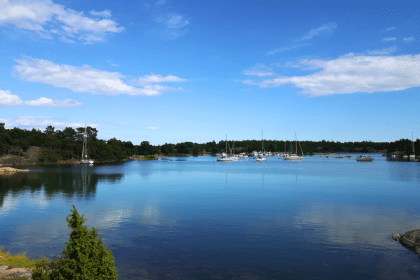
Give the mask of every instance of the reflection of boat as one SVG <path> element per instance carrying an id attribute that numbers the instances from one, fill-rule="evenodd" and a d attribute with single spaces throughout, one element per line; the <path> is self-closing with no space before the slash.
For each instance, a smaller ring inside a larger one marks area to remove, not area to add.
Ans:
<path id="1" fill-rule="evenodd" d="M 234 161 L 235 159 L 231 157 L 228 157 L 227 152 L 227 134 L 226 136 L 226 153 L 222 153 L 222 156 L 217 158 L 217 161 L 221 161 L 226 162 Z"/>
<path id="2" fill-rule="evenodd" d="M 94 162 L 93 160 L 88 158 L 88 149 L 87 142 L 88 140 L 87 129 L 85 125 L 85 131 L 83 137 L 83 142 L 82 159 L 82 164 L 93 164 Z"/>
<path id="3" fill-rule="evenodd" d="M 303 153 L 302 151 L 302 156 L 298 156 L 297 151 L 297 137 L 295 132 L 296 144 L 296 154 L 294 154 L 286 155 L 284 158 L 284 160 L 302 160 L 303 158 Z"/>
<path id="4" fill-rule="evenodd" d="M 372 159 L 369 155 L 369 157 L 365 155 L 363 155 L 361 156 L 356 158 L 357 161 L 366 161 L 368 162 L 373 161 L 373 157 Z"/>

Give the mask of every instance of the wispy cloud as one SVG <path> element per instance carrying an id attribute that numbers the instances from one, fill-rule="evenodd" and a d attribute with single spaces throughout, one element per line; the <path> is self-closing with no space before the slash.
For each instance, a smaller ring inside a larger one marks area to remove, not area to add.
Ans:
<path id="1" fill-rule="evenodd" d="M 416 40 L 411 36 L 412 37 L 408 37 L 402 39 L 406 42 L 411 42 Z"/>
<path id="2" fill-rule="evenodd" d="M 277 48 L 267 53 L 267 55 L 271 55 L 275 54 L 279 52 L 282 52 L 298 48 L 308 45 L 306 44 L 296 44 L 294 45 L 285 47 Z"/>
<path id="3" fill-rule="evenodd" d="M 160 16 L 156 17 L 154 21 L 159 24 L 159 28 L 155 31 L 159 32 L 159 35 L 162 36 L 167 39 L 175 39 L 186 33 L 188 31 L 188 27 L 190 23 L 185 17 L 179 14 L 173 13 L 169 14 L 167 14 L 163 16 Z"/>
<path id="4" fill-rule="evenodd" d="M 395 41 L 398 39 L 395 37 L 385 37 L 387 38 L 383 38 L 382 41 Z"/>
<path id="5" fill-rule="evenodd" d="M 93 10 L 89 12 L 92 16 L 107 18 L 110 18 L 111 16 L 111 12 L 109 10 L 99 11 L 95 11 Z"/>
<path id="6" fill-rule="evenodd" d="M 185 79 L 184 79 L 171 75 L 165 76 L 152 74 L 150 75 L 146 75 L 142 77 L 138 78 L 138 80 L 137 80 L 140 85 L 146 85 L 159 83 L 166 82 L 185 82 L 189 80 Z"/>
<path id="7" fill-rule="evenodd" d="M 0 90 L 0 107 L 6 107 L 29 106 L 40 106 L 63 107 L 68 107 L 79 106 L 83 104 L 72 99 L 61 100 L 53 100 L 48 98 L 42 97 L 38 99 L 29 101 L 22 101 L 20 97 L 16 95 L 12 95 L 8 90 L 4 91 Z"/>
<path id="8" fill-rule="evenodd" d="M 51 61 L 32 58 L 25 58 L 16 60 L 19 64 L 14 67 L 15 72 L 24 80 L 34 82 L 40 82 L 58 87 L 67 88 L 76 92 L 87 92 L 95 94 L 99 94 L 116 95 L 120 94 L 139 95 L 157 95 L 166 90 L 174 90 L 175 88 L 162 86 L 156 83 L 169 81 L 174 82 L 187 81 L 175 76 L 169 76 L 163 77 L 159 75 L 152 75 L 139 78 L 139 81 L 143 81 L 141 88 L 129 85 L 122 80 L 126 77 L 117 72 L 112 72 L 96 69 L 88 65 L 84 65 L 79 67 L 70 65 L 61 64 L 56 64 Z M 144 81 L 149 79 L 148 84 Z"/>
<path id="9" fill-rule="evenodd" d="M 337 30 L 337 24 L 335 23 L 329 22 L 331 23 L 328 23 L 319 27 L 311 29 L 306 35 L 296 41 L 304 41 L 309 40 L 317 36 L 324 35 L 331 35 L 336 28 Z"/>
<path id="10" fill-rule="evenodd" d="M 337 24 L 332 22 L 326 24 L 316 28 L 311 29 L 306 35 L 300 38 L 295 40 L 295 44 L 289 46 L 281 47 L 280 47 L 268 52 L 267 55 L 272 55 L 281 52 L 287 51 L 305 46 L 309 43 L 302 43 L 302 42 L 311 40 L 312 39 L 318 36 L 328 36 L 332 34 L 335 29 L 337 29 Z"/>
<path id="11" fill-rule="evenodd" d="M 159 128 L 155 127 L 148 127 L 148 129 L 153 130 L 157 130 Z"/>
<path id="12" fill-rule="evenodd" d="M 246 75 L 251 76 L 265 77 L 266 76 L 274 76 L 275 74 L 276 73 L 271 70 L 273 69 L 269 67 L 262 64 L 256 64 L 256 65 L 253 69 L 249 70 L 245 70 L 242 72 Z"/>
<path id="13" fill-rule="evenodd" d="M 51 117 L 22 116 L 12 119 L 0 119 L 0 123 L 1 122 L 5 123 L 5 127 L 11 128 L 14 127 L 22 127 L 29 128 L 44 129 L 49 125 L 53 126 L 57 128 L 74 127 L 83 127 L 86 125 L 83 123 L 76 123 L 64 122 L 55 120 Z M 98 128 L 98 125 L 96 124 L 86 124 L 89 126 Z"/>
<path id="14" fill-rule="evenodd" d="M 118 23 L 109 19 L 98 19 L 85 16 L 83 12 L 79 12 L 54 3 L 50 0 L 28 1 L 20 1 L 0 0 L 0 26 L 6 26 L 11 25 L 17 28 L 33 31 L 37 33 L 43 38 L 52 39 L 57 35 L 63 42 L 73 42 L 77 40 L 83 41 L 87 43 L 102 41 L 106 33 L 116 33 L 121 32 L 125 29 L 119 26 Z M 103 17 L 107 18 L 111 16 L 110 11 L 106 10 L 101 12 L 91 11 L 90 14 L 97 17 Z"/>
<path id="15" fill-rule="evenodd" d="M 420 86 L 420 55 L 388 56 L 361 56 L 348 55 L 332 60 L 308 60 L 299 62 L 302 65 L 307 65 L 321 69 L 320 71 L 309 75 L 301 76 L 280 76 L 274 79 L 268 79 L 260 81 L 254 80 L 246 80 L 242 82 L 245 84 L 253 84 L 262 87 L 277 87 L 286 84 L 293 84 L 297 87 L 302 88 L 301 93 L 311 96 L 320 96 L 336 94 L 345 94 L 359 92 L 365 92 L 370 93 L 374 92 L 397 91 Z"/>
<path id="16" fill-rule="evenodd" d="M 391 31 L 395 30 L 395 27 L 388 27 L 390 28 L 386 28 L 385 31 Z"/>
<path id="17" fill-rule="evenodd" d="M 392 54 L 396 52 L 397 48 L 396 46 L 390 46 L 392 47 L 385 48 L 374 50 L 367 50 L 366 53 L 370 55 L 388 55 Z"/>

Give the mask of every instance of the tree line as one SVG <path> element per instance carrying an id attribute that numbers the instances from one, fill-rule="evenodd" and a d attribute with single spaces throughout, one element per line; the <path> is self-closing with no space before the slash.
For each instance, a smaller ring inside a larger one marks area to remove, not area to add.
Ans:
<path id="1" fill-rule="evenodd" d="M 39 160 L 43 162 L 55 162 L 59 160 L 81 159 L 84 127 L 73 128 L 67 127 L 62 130 L 58 130 L 48 125 L 44 131 L 34 129 L 28 130 L 18 128 L 6 129 L 4 123 L 0 123 L 0 155 L 9 154 L 22 155 L 31 146 L 43 147 Z M 197 156 L 204 153 L 214 155 L 226 151 L 226 140 L 203 143 L 184 142 L 180 143 L 166 143 L 162 145 L 153 145 L 146 141 L 142 141 L 138 146 L 129 141 L 123 141 L 113 138 L 106 140 L 97 139 L 98 129 L 87 126 L 89 149 L 89 156 L 98 162 L 119 161 L 134 155 L 154 155 L 159 154 L 170 156 L 190 155 Z M 408 139 L 401 139 L 393 142 L 375 142 L 369 141 L 353 142 L 317 141 L 299 141 L 297 149 L 300 154 L 301 150 L 306 154 L 341 152 L 356 153 L 385 152 L 389 153 L 396 152 L 409 155 L 413 153 L 413 142 Z M 227 153 L 236 153 L 258 151 L 262 151 L 262 140 L 243 140 L 241 141 L 227 141 Z M 264 140 L 264 150 L 274 152 L 289 152 L 296 151 L 295 141 Z M 414 143 L 416 156 L 420 154 L 420 141 L 418 138 Z"/>

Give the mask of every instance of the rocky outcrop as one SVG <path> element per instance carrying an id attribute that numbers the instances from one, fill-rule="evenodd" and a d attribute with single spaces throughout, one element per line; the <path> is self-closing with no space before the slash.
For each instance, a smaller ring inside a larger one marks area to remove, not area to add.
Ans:
<path id="1" fill-rule="evenodd" d="M 16 166 L 33 165 L 37 163 L 38 163 L 38 159 L 41 152 L 42 148 L 33 146 L 30 146 L 26 152 L 22 152 L 22 154 L 20 155 L 7 154 L 2 156 L 0 156 L 0 167 L 3 166 Z"/>
<path id="2" fill-rule="evenodd" d="M 31 274 L 32 276 L 32 269 L 26 268 L 11 268 L 7 266 L 3 265 L 0 265 L 0 279 L 15 279 L 18 277 L 23 277 L 27 279 L 32 279 Z"/>
<path id="3" fill-rule="evenodd" d="M 403 234 L 396 234 L 392 235 L 392 238 L 397 241 L 398 241 L 407 248 L 411 250 L 412 250 L 418 254 L 420 259 L 420 228 L 419 228 L 407 232 Z"/>

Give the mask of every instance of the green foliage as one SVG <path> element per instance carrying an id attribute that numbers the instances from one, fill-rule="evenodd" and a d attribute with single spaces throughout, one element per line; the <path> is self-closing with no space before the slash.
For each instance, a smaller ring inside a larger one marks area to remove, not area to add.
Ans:
<path id="1" fill-rule="evenodd" d="M 188 154 L 189 152 L 189 148 L 187 143 L 179 143 L 175 145 L 175 147 L 176 151 L 180 154 Z"/>
<path id="2" fill-rule="evenodd" d="M 194 156 L 198 156 L 199 152 L 198 147 L 197 145 L 194 145 L 192 149 L 192 155 Z"/>
<path id="3" fill-rule="evenodd" d="M 153 155 L 147 155 L 149 156 L 144 156 L 143 159 L 146 160 L 156 160 L 156 157 Z"/>
<path id="4" fill-rule="evenodd" d="M 37 262 L 37 267 L 33 272 L 32 276 L 34 280 L 83 280 L 96 279 L 103 280 L 107 279 L 111 280 L 118 279 L 114 258 L 112 252 L 105 247 L 101 238 L 98 238 L 98 231 L 94 228 L 90 231 L 83 224 L 86 219 L 78 214 L 77 210 L 73 204 L 72 214 L 67 217 L 68 226 L 72 228 L 70 236 L 69 242 L 66 242 L 67 248 L 63 250 L 64 258 L 52 261 L 50 265 L 44 261 Z"/>
<path id="5" fill-rule="evenodd" d="M 41 152 L 39 158 L 39 162 L 44 163 L 51 162 L 49 163 L 57 162 L 60 158 L 59 154 L 57 154 L 54 150 L 46 149 Z"/>

